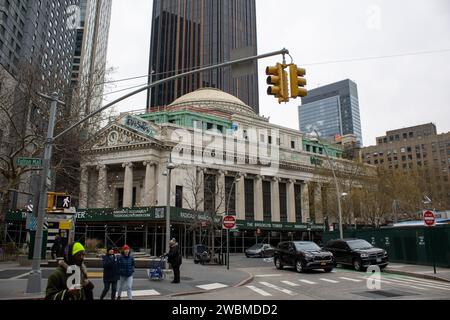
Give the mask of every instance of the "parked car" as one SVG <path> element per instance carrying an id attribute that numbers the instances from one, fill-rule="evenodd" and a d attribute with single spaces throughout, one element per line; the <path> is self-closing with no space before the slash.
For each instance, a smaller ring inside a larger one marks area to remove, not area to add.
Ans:
<path id="1" fill-rule="evenodd" d="M 275 249 L 269 244 L 258 243 L 249 248 L 245 250 L 245 254 L 247 258 L 252 257 L 273 257 Z"/>
<path id="2" fill-rule="evenodd" d="M 288 241 L 286 242 L 280 242 L 274 253 L 274 262 L 277 269 L 283 269 L 284 266 L 292 266 L 300 273 L 306 270 L 317 269 L 322 269 L 326 272 L 331 272 L 335 266 L 335 262 L 332 253 L 321 249 L 318 245 L 313 242 L 305 241 Z"/>
<path id="3" fill-rule="evenodd" d="M 325 245 L 324 249 L 332 252 L 337 264 L 353 266 L 356 271 L 364 270 L 371 265 L 378 265 L 382 269 L 388 265 L 388 255 L 386 250 L 372 246 L 370 243 L 362 239 L 344 239 L 342 240 L 339 239 L 335 240 L 331 240 Z"/>
<path id="4" fill-rule="evenodd" d="M 207 246 L 206 246 L 202 244 L 197 244 L 199 245 L 195 245 L 193 250 L 194 258 L 194 263 L 197 264 L 200 262 L 201 264 L 208 263 L 211 261 L 211 256 Z"/>

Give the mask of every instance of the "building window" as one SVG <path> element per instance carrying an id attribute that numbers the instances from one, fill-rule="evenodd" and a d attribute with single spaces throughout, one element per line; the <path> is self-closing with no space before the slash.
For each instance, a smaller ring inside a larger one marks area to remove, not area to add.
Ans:
<path id="1" fill-rule="evenodd" d="M 215 210 L 216 186 L 216 175 L 206 174 L 204 176 L 204 211 L 209 213 L 213 213 L 217 210 Z"/>
<path id="2" fill-rule="evenodd" d="M 272 144 L 272 136 L 268 136 L 268 144 Z"/>
<path id="3" fill-rule="evenodd" d="M 291 148 L 294 149 L 295 149 L 295 141 L 291 141 Z"/>
<path id="4" fill-rule="evenodd" d="M 280 221 L 283 222 L 287 222 L 287 204 L 286 183 L 279 183 L 279 192 L 280 212 Z"/>
<path id="5" fill-rule="evenodd" d="M 234 182 L 235 178 L 233 177 L 226 177 L 225 182 L 225 198 L 226 196 L 225 203 L 225 209 L 226 211 L 228 206 L 228 214 L 235 215 L 236 213 L 236 194 L 235 190 L 236 186 Z"/>
<path id="6" fill-rule="evenodd" d="M 271 182 L 269 181 L 263 181 L 263 220 L 267 222 L 267 221 L 271 221 Z"/>
<path id="7" fill-rule="evenodd" d="M 183 188 L 184 187 L 176 185 L 175 203 L 175 207 L 178 208 L 183 208 L 183 204 L 182 206 L 183 200 Z"/>
<path id="8" fill-rule="evenodd" d="M 302 221 L 301 201 L 301 185 L 294 185 L 295 201 L 296 223 L 301 223 Z"/>
<path id="9" fill-rule="evenodd" d="M 245 179 L 245 220 L 250 221 L 254 220 L 254 215 L 255 217 L 254 210 L 254 180 L 252 179 Z"/>

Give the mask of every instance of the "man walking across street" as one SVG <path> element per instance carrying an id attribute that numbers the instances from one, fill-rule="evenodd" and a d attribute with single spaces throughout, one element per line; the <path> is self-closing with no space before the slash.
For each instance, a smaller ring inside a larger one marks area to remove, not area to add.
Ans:
<path id="1" fill-rule="evenodd" d="M 130 247 L 125 244 L 123 248 L 121 256 L 119 258 L 119 268 L 120 280 L 118 294 L 118 298 L 120 301 L 122 290 L 126 287 L 128 299 L 132 301 L 132 292 L 133 276 L 135 265 L 134 257 L 131 256 L 130 251 Z"/>
<path id="2" fill-rule="evenodd" d="M 171 241 L 170 239 L 169 245 L 170 249 L 168 255 L 168 261 L 171 265 L 174 273 L 174 279 L 171 283 L 180 283 L 180 267 L 182 263 L 182 258 L 180 252 L 178 243 L 177 243 L 175 238 L 174 237 Z"/>
<path id="3" fill-rule="evenodd" d="M 114 253 L 114 249 L 108 246 L 106 255 L 103 256 L 103 276 L 104 288 L 102 294 L 101 292 L 100 300 L 103 300 L 106 295 L 111 287 L 111 300 L 115 300 L 117 288 L 117 282 L 120 278 L 119 271 L 119 264 L 118 259 Z"/>

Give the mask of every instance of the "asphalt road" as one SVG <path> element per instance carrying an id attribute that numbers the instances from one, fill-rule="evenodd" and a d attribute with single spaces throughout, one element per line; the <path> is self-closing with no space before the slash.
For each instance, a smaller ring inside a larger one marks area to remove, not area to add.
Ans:
<path id="1" fill-rule="evenodd" d="M 331 273 L 326 273 L 320 270 L 298 274 L 293 268 L 286 267 L 282 270 L 277 270 L 270 259 L 245 258 L 237 256 L 230 260 L 233 267 L 251 273 L 254 277 L 252 281 L 240 287 L 225 289 L 195 296 L 195 300 L 225 300 L 229 299 L 238 300 L 336 300 L 377 300 L 381 299 L 396 300 L 433 300 L 450 299 L 450 283 L 423 279 L 387 273 L 370 274 L 363 272 L 357 272 L 347 268 L 336 267 Z M 188 297 L 177 297 L 176 299 L 188 299 Z"/>
<path id="2" fill-rule="evenodd" d="M 332 300 L 378 300 L 382 299 L 393 300 L 435 300 L 450 299 L 450 283 L 423 279 L 389 273 L 370 274 L 363 272 L 357 272 L 347 268 L 336 268 L 330 273 L 326 273 L 320 270 L 298 274 L 293 268 L 286 267 L 282 270 L 277 270 L 274 265 L 272 259 L 248 258 L 242 255 L 232 255 L 230 261 L 230 271 L 224 266 L 207 266 L 195 265 L 188 260 L 183 265 L 181 275 L 181 285 L 170 284 L 173 275 L 169 274 L 166 280 L 153 282 L 148 280 L 145 269 L 137 269 L 134 278 L 133 292 L 134 299 L 155 300 L 165 299 L 172 300 Z M 14 290 L 19 294 L 25 289 L 28 268 L 6 269 L 0 269 L 0 297 L 9 297 Z M 94 296 L 98 297 L 103 287 L 101 269 L 89 269 L 90 276 L 96 287 Z M 43 287 L 48 277 L 54 269 L 43 269 Z M 244 279 L 252 279 L 239 287 L 235 286 Z"/>

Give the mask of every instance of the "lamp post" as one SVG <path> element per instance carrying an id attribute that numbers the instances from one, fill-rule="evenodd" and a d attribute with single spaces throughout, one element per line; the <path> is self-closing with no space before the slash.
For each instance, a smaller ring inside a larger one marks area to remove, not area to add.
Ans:
<path id="1" fill-rule="evenodd" d="M 231 186 L 230 190 L 226 204 L 226 215 L 228 215 L 229 205 L 231 197 L 232 191 L 233 191 L 233 187 L 236 183 L 236 182 L 240 181 L 240 173 L 237 173 L 235 177 Z M 229 270 L 229 229 L 227 229 L 227 270 Z M 223 228 L 222 229 L 223 231 Z"/>
<path id="2" fill-rule="evenodd" d="M 168 162 L 166 167 L 167 169 L 167 178 L 166 209 L 166 233 L 165 252 L 167 253 L 169 252 L 170 230 L 170 212 L 171 208 L 170 201 L 171 179 L 171 172 L 176 166 L 172 163 L 171 154 L 170 152 Z"/>
<path id="3" fill-rule="evenodd" d="M 314 131 L 317 137 L 317 143 L 321 145 L 325 153 L 327 160 L 332 171 L 333 176 L 336 187 L 336 191 L 338 204 L 339 224 L 340 239 L 343 239 L 342 219 L 341 198 L 341 194 L 339 186 L 335 172 L 333 164 L 326 148 L 320 141 L 319 138 L 320 137 L 318 132 L 314 128 Z"/>

